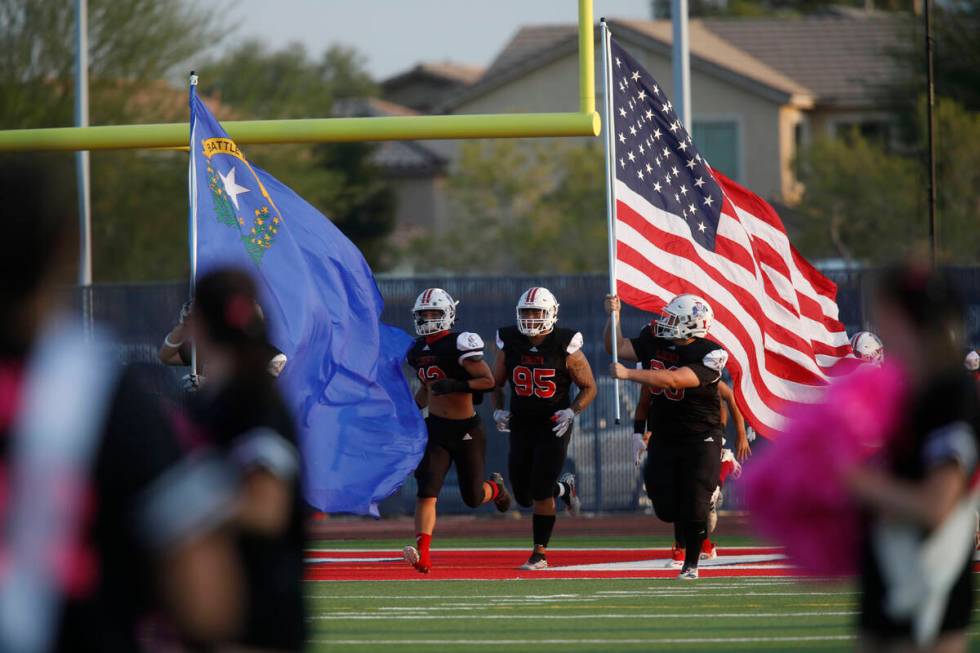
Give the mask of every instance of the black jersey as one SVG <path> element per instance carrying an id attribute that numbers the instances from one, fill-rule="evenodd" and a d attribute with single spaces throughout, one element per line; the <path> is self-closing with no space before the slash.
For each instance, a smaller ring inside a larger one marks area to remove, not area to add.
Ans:
<path id="1" fill-rule="evenodd" d="M 497 333 L 496 342 L 498 349 L 502 351 L 505 357 L 507 379 L 511 387 L 510 411 L 516 415 L 551 416 L 554 412 L 571 406 L 570 392 L 571 377 L 567 370 L 567 357 L 581 349 L 583 342 L 582 334 L 571 329 L 556 328 L 538 345 L 532 345 L 528 337 L 524 335 L 514 326 L 501 327 Z"/>
<path id="2" fill-rule="evenodd" d="M 703 338 L 696 338 L 690 344 L 680 345 L 670 340 L 656 337 L 648 324 L 631 342 L 638 360 L 644 369 L 665 369 L 670 370 L 689 367 L 702 383 L 698 387 L 674 390 L 652 388 L 651 410 L 648 422 L 655 437 L 693 438 L 710 432 L 721 431 L 720 406 L 718 383 L 728 358 L 726 350 L 719 345 Z"/>
<path id="3" fill-rule="evenodd" d="M 424 383 L 428 383 L 447 378 L 465 381 L 472 378 L 462 365 L 465 360 L 478 360 L 483 357 L 484 342 L 477 333 L 448 331 L 434 336 L 424 336 L 417 338 L 407 357 L 407 363 L 414 368 L 419 379 Z"/>

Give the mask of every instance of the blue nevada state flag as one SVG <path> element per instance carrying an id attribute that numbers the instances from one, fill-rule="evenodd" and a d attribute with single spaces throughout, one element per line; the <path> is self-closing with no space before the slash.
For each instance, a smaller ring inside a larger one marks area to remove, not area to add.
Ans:
<path id="1" fill-rule="evenodd" d="M 251 164 L 197 96 L 193 81 L 190 92 L 191 126 L 189 179 L 192 228 L 192 255 L 197 257 L 199 274 L 222 264 L 250 269 L 260 286 L 263 308 L 273 344 L 289 358 L 280 379 L 281 388 L 299 423 L 305 499 L 322 511 L 378 515 L 377 503 L 396 491 L 421 458 L 427 440 L 424 424 L 402 373 L 402 362 L 413 339 L 405 332 L 380 322 L 383 301 L 372 273 L 360 252 L 323 214 L 263 170 Z"/>

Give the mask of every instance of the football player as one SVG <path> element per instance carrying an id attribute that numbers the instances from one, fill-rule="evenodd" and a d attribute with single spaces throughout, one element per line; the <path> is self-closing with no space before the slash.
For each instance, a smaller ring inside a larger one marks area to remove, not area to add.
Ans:
<path id="1" fill-rule="evenodd" d="M 868 331 L 860 331 L 853 336 L 850 341 L 855 357 L 865 363 L 880 366 L 884 359 L 884 347 L 880 339 L 875 334 Z"/>
<path id="2" fill-rule="evenodd" d="M 597 388 L 590 365 L 582 350 L 583 338 L 581 333 L 571 329 L 557 327 L 559 304 L 547 288 L 533 287 L 522 294 L 516 306 L 516 326 L 501 327 L 496 334 L 497 353 L 493 371 L 496 384 L 493 396 L 494 418 L 499 432 L 510 432 L 509 473 L 514 497 L 521 506 L 532 507 L 533 551 L 521 570 L 539 570 L 547 568 L 547 549 L 556 519 L 556 497 L 560 498 L 572 514 L 578 513 L 579 502 L 572 473 L 560 476 L 572 434 L 574 419 L 595 399 Z M 504 410 L 503 386 L 510 383 L 510 410 Z M 572 383 L 579 388 L 574 400 L 569 396 Z"/>
<path id="3" fill-rule="evenodd" d="M 971 378 L 972 378 L 980 383 L 980 354 L 975 350 L 970 350 L 964 360 L 964 366 Z"/>
<path id="4" fill-rule="evenodd" d="M 474 409 L 474 394 L 492 390 L 495 384 L 492 372 L 484 359 L 484 342 L 476 333 L 453 331 L 457 303 L 444 289 L 428 288 L 419 295 L 414 305 L 413 314 L 418 337 L 407 355 L 407 363 L 414 368 L 421 384 L 416 396 L 418 407 L 429 409 L 426 421 L 428 440 L 423 458 L 415 472 L 418 488 L 415 514 L 416 546 L 406 546 L 403 551 L 404 558 L 422 574 L 431 570 L 430 544 L 436 520 L 437 498 L 451 465 L 455 463 L 461 497 L 466 505 L 473 508 L 492 501 L 501 513 L 509 508 L 511 500 L 499 473 L 493 473 L 488 481 L 484 479 L 486 440 L 482 424 Z"/>
<path id="5" fill-rule="evenodd" d="M 611 364 L 610 373 L 614 378 L 636 382 L 652 387 L 651 430 L 657 435 L 650 440 L 649 454 L 644 471 L 645 484 L 656 514 L 662 521 L 678 524 L 685 548 L 685 557 L 679 579 L 697 579 L 700 552 L 706 535 L 710 504 L 720 473 L 722 434 L 718 384 L 729 356 L 722 347 L 706 339 L 713 315 L 709 304 L 697 295 L 685 294 L 674 297 L 664 308 L 661 317 L 644 328 L 636 338 L 628 339 L 623 336 L 617 323 L 617 332 L 613 334 L 608 319 L 604 333 L 606 349 L 611 352 L 612 337 L 616 337 L 620 360 L 642 363 L 642 369 L 629 369 L 616 361 Z M 619 313 L 620 302 L 617 296 L 608 296 L 605 303 L 607 314 Z"/>
<path id="6" fill-rule="evenodd" d="M 723 502 L 723 486 L 728 477 L 738 478 L 741 474 L 741 462 L 751 456 L 751 451 L 743 417 L 735 402 L 733 390 L 723 381 L 718 381 L 720 403 L 721 429 L 725 430 L 730 413 L 736 428 L 736 449 L 734 454 L 730 449 L 722 447 L 718 484 L 711 498 L 709 509 L 707 531 L 709 535 L 716 529 L 718 512 Z M 647 429 L 648 414 L 653 398 L 650 386 L 643 386 L 634 417 L 634 450 L 635 461 L 638 466 L 647 448 L 652 432 Z M 670 567 L 682 568 L 685 557 L 684 535 L 681 531 L 679 523 L 674 522 L 674 543 L 672 547 Z M 717 557 L 717 548 L 708 536 L 702 543 L 700 559 L 713 559 Z"/>

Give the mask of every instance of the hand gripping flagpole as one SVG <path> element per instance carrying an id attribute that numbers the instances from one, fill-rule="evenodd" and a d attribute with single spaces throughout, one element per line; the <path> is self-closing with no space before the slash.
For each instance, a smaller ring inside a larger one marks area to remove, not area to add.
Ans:
<path id="1" fill-rule="evenodd" d="M 196 93 L 196 87 L 198 83 L 198 76 L 192 70 L 189 77 L 190 133 L 189 164 L 188 173 L 189 195 L 189 241 L 190 273 L 189 295 L 192 301 L 194 296 L 197 272 L 197 243 L 198 239 L 197 218 L 197 189 L 195 155 L 195 138 L 196 122 L 193 110 L 193 99 Z M 197 361 L 196 344 L 191 339 L 191 374 L 198 375 Z"/>
<path id="2" fill-rule="evenodd" d="M 616 272 L 615 199 L 614 185 L 615 173 L 614 161 L 615 157 L 615 142 L 613 136 L 613 107 L 611 90 L 612 86 L 611 53 L 609 44 L 610 34 L 605 18 L 600 18 L 601 47 L 603 68 L 603 111 L 602 124 L 605 146 L 607 222 L 608 230 L 608 251 L 610 294 L 617 295 Z M 610 314 L 611 340 L 611 354 L 614 362 L 618 362 L 618 313 L 614 312 Z M 621 423 L 621 411 L 620 390 L 618 380 L 614 379 L 615 425 Z"/>

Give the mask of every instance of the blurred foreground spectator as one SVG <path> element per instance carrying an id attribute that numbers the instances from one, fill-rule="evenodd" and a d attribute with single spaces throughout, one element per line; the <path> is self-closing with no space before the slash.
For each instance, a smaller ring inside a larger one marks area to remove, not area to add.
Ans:
<path id="1" fill-rule="evenodd" d="M 140 651 L 139 629 L 149 616 L 162 621 L 175 638 L 198 646 L 229 639 L 239 629 L 242 578 L 234 544 L 224 529 L 234 509 L 234 477 L 220 458 L 201 452 L 188 456 L 157 401 L 145 392 L 140 371 L 116 369 L 104 342 L 58 311 L 59 286 L 72 285 L 76 246 L 70 208 L 46 181 L 43 169 L 22 158 L 23 165 L 8 169 L 0 180 L 5 249 L 0 259 L 0 467 L 0 519 L 3 523 L 0 576 L 0 651 Z"/>

